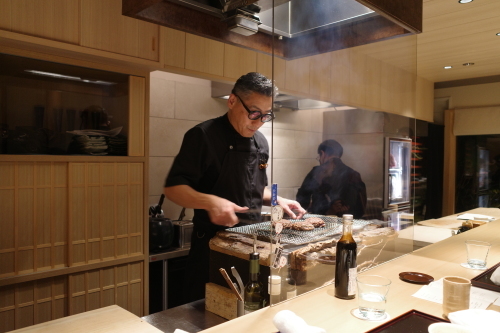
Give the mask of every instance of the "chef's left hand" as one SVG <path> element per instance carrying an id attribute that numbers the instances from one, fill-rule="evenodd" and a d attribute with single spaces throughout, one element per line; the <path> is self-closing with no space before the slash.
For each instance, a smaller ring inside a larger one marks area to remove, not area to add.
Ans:
<path id="1" fill-rule="evenodd" d="M 290 216 L 290 218 L 295 219 L 300 219 L 307 212 L 302 207 L 297 201 L 284 198 L 278 196 L 277 201 L 278 205 L 279 205 L 283 208 L 284 212 Z M 297 215 L 292 211 L 296 211 L 298 213 Z"/>

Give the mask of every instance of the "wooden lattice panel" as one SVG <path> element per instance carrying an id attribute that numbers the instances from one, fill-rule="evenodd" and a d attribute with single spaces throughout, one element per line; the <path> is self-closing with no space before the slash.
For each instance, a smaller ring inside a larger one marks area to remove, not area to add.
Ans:
<path id="1" fill-rule="evenodd" d="M 129 256 L 142 253 L 142 241 L 144 216 L 143 187 L 143 163 L 69 163 L 69 190 L 70 210 L 69 214 L 70 224 L 69 236 L 71 246 L 69 252 L 69 266 L 80 265 Z"/>
<path id="2" fill-rule="evenodd" d="M 66 266 L 67 240 L 67 189 L 67 163 L 43 162 L 0 162 L 0 263 L 0 278 L 58 268 Z"/>
<path id="3" fill-rule="evenodd" d="M 143 306 L 143 261 L 115 266 L 112 266 L 78 273 L 0 287 L 0 333 L 6 332 L 78 313 L 116 304 L 141 317 L 144 311 Z"/>

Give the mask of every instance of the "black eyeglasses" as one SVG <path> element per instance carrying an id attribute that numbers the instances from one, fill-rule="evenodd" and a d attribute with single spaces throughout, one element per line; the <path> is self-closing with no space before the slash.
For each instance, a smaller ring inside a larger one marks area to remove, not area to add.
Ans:
<path id="1" fill-rule="evenodd" d="M 246 106 L 242 100 L 238 95 L 234 94 L 240 101 L 243 106 L 248 113 L 248 118 L 251 120 L 255 120 L 259 119 L 259 117 L 262 122 L 268 122 L 274 119 L 274 117 L 275 117 L 273 112 L 269 113 L 263 114 L 259 111 L 252 111 Z"/>

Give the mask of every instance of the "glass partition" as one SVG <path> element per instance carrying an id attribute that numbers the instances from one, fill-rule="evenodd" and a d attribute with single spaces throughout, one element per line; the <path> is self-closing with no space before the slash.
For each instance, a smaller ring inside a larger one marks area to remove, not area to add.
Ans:
<path id="1" fill-rule="evenodd" d="M 353 233 L 357 246 L 357 261 L 358 273 L 414 250 L 413 226 L 416 212 L 421 215 L 425 199 L 425 176 L 422 172 L 425 148 L 422 144 L 426 123 L 415 120 L 417 112 L 416 35 L 408 35 L 350 47 L 332 27 L 355 30 L 363 23 L 377 15 L 355 1 L 354 5 L 363 13 L 339 20 L 321 15 L 323 25 L 308 21 L 306 16 L 309 11 L 304 8 L 293 12 L 293 2 L 278 3 L 274 13 L 265 12 L 263 16 L 269 32 L 291 39 L 305 36 L 315 29 L 323 29 L 323 37 L 338 46 L 329 52 L 310 50 L 301 53 L 307 55 L 285 60 L 285 66 L 281 66 L 282 57 L 274 55 L 272 77 L 280 92 L 274 103 L 275 120 L 261 128 L 271 146 L 271 164 L 268 170 L 269 183 L 277 183 L 279 196 L 299 201 L 307 213 L 299 220 L 285 214 L 277 231 L 276 221 L 253 227 L 253 232 L 271 241 L 271 249 L 282 247 L 282 252 L 273 249 L 272 254 L 286 258 L 281 260 L 271 258 L 271 275 L 279 276 L 281 283 L 279 296 L 269 295 L 272 304 L 334 282 L 336 245 L 342 233 L 342 217 L 345 213 L 354 215 Z M 288 17 L 301 23 L 283 24 L 283 6 L 291 13 Z M 276 219 L 265 206 L 264 211 Z M 403 143 L 397 149 L 393 142 Z"/>
<path id="2" fill-rule="evenodd" d="M 70 155 L 127 155 L 127 149 L 129 97 L 128 75 L 5 54 L 0 54 L 0 149 L 0 154 L 31 154 L 42 155 L 47 154 Z"/>

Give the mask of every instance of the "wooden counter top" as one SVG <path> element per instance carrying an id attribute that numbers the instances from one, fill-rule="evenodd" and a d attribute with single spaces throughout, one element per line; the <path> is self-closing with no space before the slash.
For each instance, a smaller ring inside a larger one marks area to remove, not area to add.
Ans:
<path id="1" fill-rule="evenodd" d="M 9 332 L 12 333 L 51 333 L 55 332 L 62 333 L 68 332 L 75 333 L 83 332 L 87 333 L 91 332 L 122 333 L 130 332 L 131 333 L 162 333 L 162 332 L 140 318 L 133 314 L 116 305 L 110 306 L 78 314 L 20 329 Z"/>
<path id="2" fill-rule="evenodd" d="M 363 273 L 367 275 L 381 275 L 391 279 L 392 283 L 388 296 L 387 307 L 388 314 L 393 318 L 410 310 L 415 309 L 442 318 L 442 305 L 411 296 L 422 286 L 404 282 L 399 279 L 399 272 L 412 271 L 425 273 L 433 276 L 437 280 L 444 276 L 453 275 L 471 279 L 483 271 L 462 268 L 459 263 L 466 262 L 465 240 L 472 239 L 491 242 L 492 246 L 488 258 L 488 268 L 500 262 L 500 221 L 495 221 L 444 240 L 380 265 Z M 381 324 L 383 322 L 368 322 L 357 319 L 350 314 L 350 310 L 357 307 L 357 299 L 351 300 L 342 300 L 334 297 L 334 288 L 332 284 L 315 290 L 288 301 L 272 307 L 268 307 L 255 312 L 203 331 L 207 333 L 215 332 L 220 333 L 248 332 L 273 333 L 277 331 L 272 322 L 274 315 L 281 310 L 287 309 L 294 312 L 305 320 L 308 324 L 324 328 L 328 332 L 364 332 Z M 488 308 L 500 311 L 499 307 L 491 306 Z"/>

